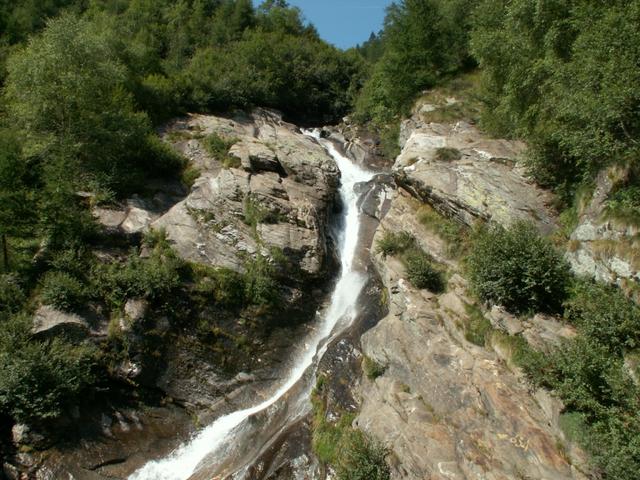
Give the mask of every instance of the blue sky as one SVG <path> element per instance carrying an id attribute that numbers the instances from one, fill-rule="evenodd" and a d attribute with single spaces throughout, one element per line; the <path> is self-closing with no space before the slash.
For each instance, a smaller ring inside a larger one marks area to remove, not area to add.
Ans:
<path id="1" fill-rule="evenodd" d="M 345 49 L 354 46 L 367 40 L 371 32 L 378 32 L 382 27 L 386 7 L 391 4 L 393 0 L 288 0 L 290 5 L 299 7 L 308 21 L 314 24 L 323 39 L 341 48 Z M 255 5 L 262 2 L 258 0 L 254 0 Z"/>

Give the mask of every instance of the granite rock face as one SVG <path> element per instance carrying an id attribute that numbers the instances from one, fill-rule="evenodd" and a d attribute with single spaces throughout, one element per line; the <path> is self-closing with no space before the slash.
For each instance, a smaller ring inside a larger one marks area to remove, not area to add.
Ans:
<path id="1" fill-rule="evenodd" d="M 315 140 L 305 135 L 295 126 L 284 122 L 275 112 L 257 109 L 251 116 L 240 116 L 232 119 L 209 116 L 194 115 L 170 125 L 169 132 L 186 132 L 187 139 L 175 144 L 201 173 L 188 196 L 151 224 L 153 229 L 165 229 L 179 255 L 190 261 L 242 271 L 247 258 L 260 254 L 269 257 L 275 248 L 284 253 L 300 272 L 312 276 L 322 276 L 327 252 L 327 228 L 329 208 L 333 201 L 339 180 L 339 172 L 333 160 Z M 238 168 L 224 168 L 220 160 L 209 155 L 203 145 L 204 138 L 213 133 L 233 143 L 228 156 L 236 159 Z"/>
<path id="2" fill-rule="evenodd" d="M 573 465 L 584 466 L 583 453 L 574 448 L 563 452 L 557 446 L 563 435 L 556 424 L 561 405 L 546 392 L 532 393 L 522 374 L 508 363 L 508 353 L 496 348 L 481 347 L 466 341 L 462 326 L 469 314 L 466 306 L 474 302 L 467 293 L 466 281 L 459 275 L 456 263 L 446 257 L 445 245 L 435 234 L 421 226 L 415 215 L 417 201 L 400 189 L 375 236 L 378 240 L 384 231 L 406 230 L 414 235 L 421 247 L 452 272 L 446 293 L 437 294 L 413 288 L 406 279 L 403 264 L 394 257 L 372 256 L 388 293 L 389 314 L 361 338 L 363 353 L 384 367 L 384 373 L 374 380 L 364 377 L 360 388 L 361 410 L 356 422 L 358 426 L 387 445 L 391 451 L 392 478 L 445 480 L 533 478 L 551 480 L 587 478 Z M 550 319 L 539 318 L 520 322 L 497 310 L 489 313 L 498 330 L 532 336 L 534 340 L 544 341 L 572 335 Z"/>
<path id="3" fill-rule="evenodd" d="M 520 142 L 487 138 L 472 125 L 463 121 L 451 124 L 423 123 L 418 117 L 404 121 L 401 133 L 402 151 L 393 168 L 397 182 L 419 198 L 432 204 L 438 211 L 470 226 L 478 219 L 491 220 L 506 226 L 519 219 L 533 221 L 543 233 L 548 233 L 556 227 L 556 221 L 551 206 L 554 199 L 552 194 L 536 186 L 526 176 L 523 167 L 518 163 L 526 147 Z"/>
<path id="4" fill-rule="evenodd" d="M 605 214 L 607 199 L 614 188 L 616 180 L 625 173 L 612 169 L 601 171 L 597 178 L 594 191 L 585 207 L 580 214 L 577 226 L 571 235 L 568 252 L 566 256 L 576 275 L 591 277 L 603 282 L 617 284 L 633 295 L 636 301 L 640 300 L 637 287 L 640 280 L 640 252 L 637 241 L 640 230 L 637 225 L 629 225 L 624 222 L 609 218 Z"/>

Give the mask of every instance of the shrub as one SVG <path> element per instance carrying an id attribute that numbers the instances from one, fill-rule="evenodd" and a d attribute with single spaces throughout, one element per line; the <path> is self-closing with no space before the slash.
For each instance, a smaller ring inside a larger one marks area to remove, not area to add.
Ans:
<path id="1" fill-rule="evenodd" d="M 277 223 L 279 219 L 278 213 L 270 210 L 260 204 L 259 200 L 249 195 L 244 198 L 243 210 L 244 218 L 243 220 L 245 224 L 251 226 L 255 229 L 259 223 Z"/>
<path id="2" fill-rule="evenodd" d="M 82 391 L 95 380 L 92 372 L 93 352 L 89 347 L 71 345 L 59 339 L 55 339 L 49 342 L 30 341 L 30 320 L 26 316 L 13 318 L 8 324 L 3 326 L 3 334 L 0 340 L 0 409 L 17 420 L 27 422 L 59 417 L 66 406 L 77 402 Z"/>
<path id="3" fill-rule="evenodd" d="M 386 462 L 386 458 L 389 453 L 388 449 L 378 442 L 368 437 L 362 432 L 357 430 L 353 430 L 350 435 L 344 437 L 340 443 L 341 454 L 339 462 L 336 467 L 338 480 L 388 480 L 390 477 L 390 469 Z"/>
<path id="4" fill-rule="evenodd" d="M 408 250 L 403 254 L 402 259 L 405 266 L 408 279 L 414 287 L 421 289 L 427 289 L 433 292 L 438 293 L 442 292 L 445 288 L 445 284 L 442 273 L 437 269 L 434 266 L 430 256 L 420 249 L 415 247 Z"/>
<path id="5" fill-rule="evenodd" d="M 245 284 L 244 277 L 240 274 L 234 271 L 224 268 L 216 269 L 196 264 L 190 264 L 195 283 L 195 291 L 200 295 L 209 299 L 213 299 L 216 303 L 228 307 L 240 307 L 244 305 L 245 301 Z"/>
<path id="6" fill-rule="evenodd" d="M 90 257 L 86 250 L 82 248 L 68 248 L 54 253 L 49 263 L 53 270 L 64 272 L 69 274 L 77 278 L 81 278 L 88 272 L 90 261 Z"/>
<path id="7" fill-rule="evenodd" d="M 437 160 L 445 162 L 450 162 L 458 160 L 462 158 L 462 154 L 459 150 L 454 148 L 443 147 L 437 149 L 435 157 Z"/>
<path id="8" fill-rule="evenodd" d="M 633 349 L 640 346 L 640 307 L 624 296 L 620 290 L 614 287 L 587 281 L 577 281 L 571 289 L 571 295 L 566 304 L 565 316 L 573 322 L 587 338 L 594 339 L 618 352 L 628 349 Z"/>
<path id="9" fill-rule="evenodd" d="M 8 314 L 17 312 L 25 301 L 26 297 L 20 285 L 16 276 L 11 274 L 0 275 L 0 314 Z"/>
<path id="10" fill-rule="evenodd" d="M 259 254 L 256 258 L 248 260 L 245 264 L 246 273 L 245 274 L 245 297 L 248 302 L 255 305 L 267 305 L 275 303 L 279 297 L 279 286 L 275 276 L 275 268 L 270 264 L 269 260 Z"/>
<path id="11" fill-rule="evenodd" d="M 119 307 L 129 298 L 143 297 L 152 300 L 158 300 L 178 288 L 181 284 L 180 270 L 183 265 L 182 261 L 170 250 L 155 249 L 150 258 L 141 258 L 134 252 L 125 263 L 114 263 L 98 266 L 94 274 L 94 284 L 104 299 L 113 306 Z"/>
<path id="12" fill-rule="evenodd" d="M 366 375 L 370 380 L 374 380 L 381 376 L 385 373 L 387 367 L 379 363 L 367 356 L 364 356 L 363 362 L 362 364 L 363 370 Z"/>
<path id="13" fill-rule="evenodd" d="M 41 299 L 44 304 L 51 305 L 61 310 L 68 311 L 72 311 L 81 307 L 86 301 L 88 297 L 85 289 L 82 283 L 75 277 L 65 272 L 57 271 L 53 271 L 46 274 L 42 282 Z"/>
<path id="14" fill-rule="evenodd" d="M 352 426 L 354 415 L 350 413 L 342 413 L 338 421 L 334 423 L 328 421 L 326 409 L 321 393 L 325 385 L 326 377 L 319 377 L 316 388 L 312 394 L 312 401 L 314 414 L 313 423 L 312 448 L 314 452 L 323 463 L 335 466 L 338 480 L 388 480 L 390 476 L 390 471 L 386 461 L 389 451 L 380 444 Z"/>
<path id="15" fill-rule="evenodd" d="M 543 238 L 532 224 L 525 222 L 517 222 L 508 229 L 495 225 L 478 229 L 473 236 L 470 254 L 467 263 L 471 285 L 480 298 L 486 301 L 502 305 L 512 312 L 518 313 L 530 311 L 558 311 L 566 294 L 566 288 L 569 278 L 569 269 L 562 256 L 547 239 Z"/>
<path id="16" fill-rule="evenodd" d="M 229 157 L 229 151 L 234 144 L 239 140 L 235 139 L 227 139 L 222 137 L 216 133 L 214 133 L 204 138 L 203 145 L 208 153 L 222 164 L 224 168 L 236 168 L 240 166 L 240 160 L 234 157 Z"/>
<path id="17" fill-rule="evenodd" d="M 492 323 L 487 319 L 479 308 L 474 305 L 468 304 L 464 306 L 468 317 L 464 325 L 464 332 L 466 340 L 480 346 L 484 346 L 486 343 L 488 335 L 493 331 Z"/>
<path id="18" fill-rule="evenodd" d="M 376 253 L 380 253 L 385 257 L 391 255 L 397 255 L 402 253 L 415 245 L 415 238 L 410 233 L 403 231 L 397 233 L 388 231 L 385 231 L 381 239 L 377 242 Z"/>

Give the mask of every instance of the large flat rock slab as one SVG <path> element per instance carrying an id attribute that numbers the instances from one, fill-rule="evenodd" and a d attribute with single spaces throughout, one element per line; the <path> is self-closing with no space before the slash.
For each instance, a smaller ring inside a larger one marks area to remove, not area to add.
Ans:
<path id="1" fill-rule="evenodd" d="M 536 186 L 527 176 L 519 162 L 526 147 L 521 142 L 488 138 L 468 123 L 460 121 L 453 125 L 407 123 L 414 128 L 405 126 L 406 143 L 394 166 L 394 173 L 398 182 L 421 199 L 430 203 L 439 211 L 471 226 L 477 219 L 490 220 L 506 226 L 517 220 L 528 220 L 536 224 L 544 234 L 554 230 L 557 225 L 554 209 L 550 206 L 554 203 L 553 194 Z"/>

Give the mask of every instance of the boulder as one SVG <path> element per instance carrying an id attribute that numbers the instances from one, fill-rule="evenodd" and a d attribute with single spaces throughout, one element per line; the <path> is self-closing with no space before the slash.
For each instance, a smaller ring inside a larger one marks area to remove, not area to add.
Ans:
<path id="1" fill-rule="evenodd" d="M 250 116 L 240 115 L 233 118 L 194 115 L 182 120 L 174 128 L 185 128 L 184 124 L 205 136 L 215 133 L 222 137 L 237 140 L 228 153 L 240 159 L 242 168 L 224 168 L 213 159 L 189 158 L 201 166 L 201 176 L 195 183 L 189 195 L 152 223 L 152 227 L 165 229 L 177 252 L 182 258 L 194 262 L 242 271 L 247 258 L 258 254 L 267 255 L 276 250 L 284 251 L 292 261 L 293 267 L 307 275 L 319 277 L 323 275 L 327 254 L 328 212 L 335 196 L 339 179 L 339 172 L 334 161 L 314 139 L 303 134 L 294 126 L 283 121 L 280 115 L 273 111 L 257 109 Z M 197 149 L 198 155 L 202 155 L 202 149 Z"/>
<path id="2" fill-rule="evenodd" d="M 37 448 L 45 446 L 45 436 L 33 430 L 33 428 L 25 424 L 18 423 L 13 426 L 11 430 L 12 441 L 17 447 L 26 446 Z"/>
<path id="3" fill-rule="evenodd" d="M 144 299 L 137 298 L 127 300 L 124 306 L 124 312 L 127 318 L 133 322 L 137 322 L 141 320 L 146 316 L 149 306 L 149 302 Z"/>
<path id="4" fill-rule="evenodd" d="M 36 312 L 33 321 L 32 333 L 37 337 L 46 338 L 50 338 L 60 335 L 64 335 L 76 338 L 82 338 L 87 337 L 90 333 L 91 328 L 89 323 L 85 318 L 73 313 L 65 312 L 58 310 L 54 306 L 43 305 Z"/>

